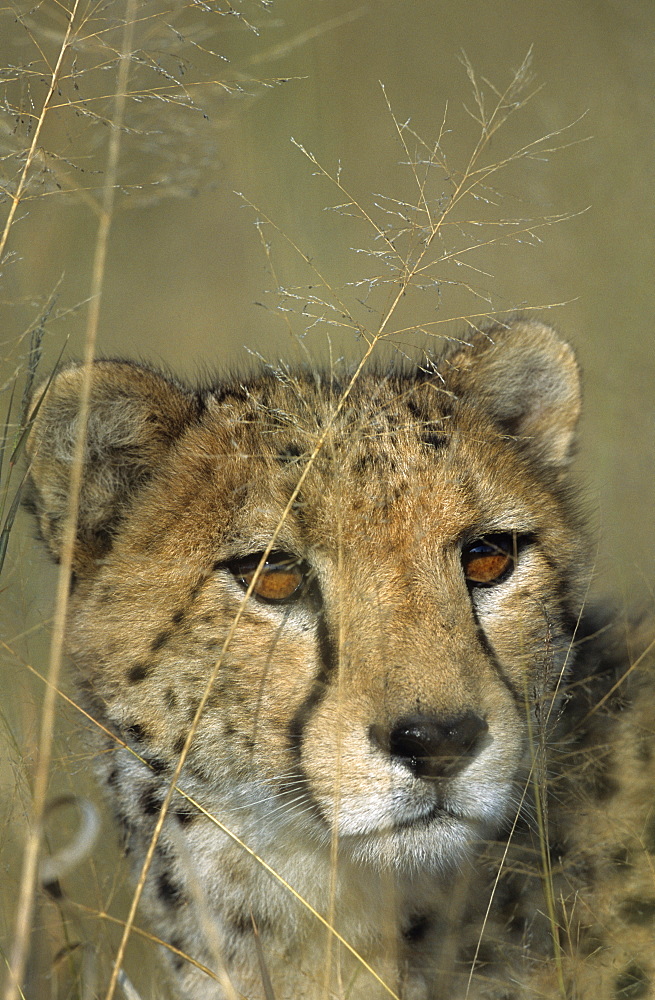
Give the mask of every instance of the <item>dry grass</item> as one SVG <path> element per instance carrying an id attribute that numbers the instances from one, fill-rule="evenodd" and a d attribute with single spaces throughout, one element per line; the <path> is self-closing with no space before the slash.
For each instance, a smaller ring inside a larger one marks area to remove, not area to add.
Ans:
<path id="1" fill-rule="evenodd" d="M 463 325 L 476 329 L 486 321 L 511 310 L 495 310 L 492 295 L 483 284 L 493 277 L 483 267 L 489 249 L 538 242 L 543 229 L 573 218 L 574 212 L 534 217 L 502 215 L 503 199 L 498 188 L 504 174 L 525 161 L 546 159 L 582 138 L 573 138 L 578 121 L 515 148 L 508 146 L 499 158 L 498 133 L 507 128 L 511 118 L 525 110 L 534 94 L 531 67 L 532 55 L 530 51 L 503 90 L 479 81 L 466 55 L 460 57 L 473 91 L 473 107 L 465 110 L 477 127 L 477 136 L 464 162 L 452 163 L 447 150 L 451 127 L 447 104 L 436 137 L 427 141 L 415 132 L 410 120 L 399 120 L 383 87 L 383 96 L 400 149 L 405 196 L 376 193 L 362 197 L 348 188 L 340 165 L 331 173 L 299 141 L 291 140 L 308 161 L 314 174 L 327 181 L 326 199 L 339 198 L 327 209 L 356 220 L 358 237 L 366 241 L 354 250 L 367 269 L 343 289 L 336 289 L 310 253 L 302 248 L 262 210 L 241 193 L 244 201 L 255 213 L 279 301 L 276 307 L 291 331 L 303 337 L 316 327 L 343 330 L 366 341 L 366 359 L 385 340 L 400 348 L 417 334 L 425 340 L 449 335 L 443 329 Z M 287 286 L 281 279 L 272 257 L 270 232 L 286 241 L 311 274 L 308 286 Z M 451 286 L 467 294 L 474 308 L 460 315 L 449 313 L 434 320 L 435 304 Z M 549 310 L 562 303 L 520 304 L 524 310 Z M 407 326 L 401 320 L 407 313 L 414 318 Z"/>

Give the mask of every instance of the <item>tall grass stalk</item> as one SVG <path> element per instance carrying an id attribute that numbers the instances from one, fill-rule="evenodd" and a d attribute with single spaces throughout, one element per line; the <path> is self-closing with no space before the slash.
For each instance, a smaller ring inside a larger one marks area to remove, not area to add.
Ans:
<path id="1" fill-rule="evenodd" d="M 113 212 L 133 36 L 137 0 L 127 0 L 122 49 L 119 60 L 114 103 L 113 125 L 109 140 L 105 177 L 93 265 L 91 295 L 86 327 L 83 382 L 80 400 L 79 420 L 69 490 L 69 508 L 63 531 L 62 552 L 58 575 L 47 685 L 43 704 L 33 791 L 33 809 L 25 850 L 9 975 L 4 995 L 6 1000 L 16 1000 L 25 971 L 46 803 L 55 720 L 56 694 L 61 671 L 72 566 L 76 536 L 91 381 L 91 368 L 95 353 L 106 259 Z M 5 228 L 0 246 L 0 256 L 23 190 L 40 131 L 66 55 L 68 51 L 79 0 L 75 0 L 47 96 Z"/>

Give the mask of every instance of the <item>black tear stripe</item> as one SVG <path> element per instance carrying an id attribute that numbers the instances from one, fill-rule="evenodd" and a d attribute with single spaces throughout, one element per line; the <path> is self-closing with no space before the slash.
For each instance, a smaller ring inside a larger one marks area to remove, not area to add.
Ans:
<path id="1" fill-rule="evenodd" d="M 525 691 L 516 687 L 508 676 L 504 670 L 479 621 L 476 610 L 473 606 L 473 614 L 477 629 L 478 638 L 481 645 L 491 664 L 494 671 L 510 693 L 520 714 L 524 714 L 526 707 L 526 695 Z M 551 625 L 550 620 L 546 618 L 546 623 L 550 629 Z M 571 642 L 570 637 L 566 642 Z M 563 634 L 560 638 L 564 638 Z"/>
<path id="2" fill-rule="evenodd" d="M 480 623 L 476 609 L 472 604 L 472 612 L 476 627 L 478 640 L 494 671 L 511 695 L 519 713 L 523 713 L 525 709 L 525 695 L 523 691 L 518 689 L 507 675 L 503 668 Z"/>
<path id="3" fill-rule="evenodd" d="M 319 615 L 316 638 L 319 655 L 319 669 L 310 692 L 294 715 L 288 727 L 287 743 L 294 759 L 294 767 L 289 783 L 291 794 L 297 794 L 298 781 L 302 782 L 307 803 L 321 821 L 326 822 L 320 807 L 314 799 L 309 789 L 308 781 L 301 762 L 305 727 L 312 714 L 321 702 L 327 692 L 330 679 L 338 668 L 338 656 L 324 616 Z"/>
<path id="4" fill-rule="evenodd" d="M 299 765 L 302 752 L 302 746 L 305 726 L 314 709 L 320 704 L 326 692 L 330 676 L 336 670 L 338 665 L 336 652 L 323 615 L 318 618 L 316 639 L 318 648 L 320 665 L 317 676 L 307 697 L 297 710 L 288 727 L 288 744 Z"/>

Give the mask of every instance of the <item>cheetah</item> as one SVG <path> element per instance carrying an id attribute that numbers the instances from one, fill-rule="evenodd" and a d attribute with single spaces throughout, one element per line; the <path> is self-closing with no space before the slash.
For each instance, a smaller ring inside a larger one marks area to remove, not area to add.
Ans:
<path id="1" fill-rule="evenodd" d="M 518 318 L 470 333 L 415 365 L 325 370 L 276 367 L 194 388 L 138 362 L 105 359 L 92 364 L 67 639 L 75 680 L 86 710 L 99 722 L 97 770 L 138 876 L 158 828 L 141 903 L 143 914 L 167 948 L 171 995 L 181 1000 L 337 998 L 341 1000 L 516 1000 L 527 997 L 606 1000 L 655 996 L 654 755 L 655 702 L 647 639 L 628 656 L 603 619 L 588 610 L 589 544 L 570 469 L 582 396 L 573 349 L 544 323 Z M 72 363 L 46 387 L 31 431 L 28 501 L 51 556 L 60 558 L 85 370 Z"/>

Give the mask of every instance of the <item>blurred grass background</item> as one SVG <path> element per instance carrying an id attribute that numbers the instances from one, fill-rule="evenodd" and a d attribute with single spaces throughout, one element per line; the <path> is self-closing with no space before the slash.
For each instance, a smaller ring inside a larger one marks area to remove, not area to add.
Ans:
<path id="1" fill-rule="evenodd" d="M 572 338 L 584 367 L 586 403 L 579 468 L 587 505 L 599 537 L 598 588 L 646 608 L 652 599 L 654 425 L 653 258 L 653 39 L 655 10 L 650 0 L 533 1 L 375 0 L 275 0 L 269 3 L 243 2 L 235 9 L 226 4 L 135 3 L 128 85 L 98 330 L 98 353 L 147 359 L 191 378 L 212 369 L 248 367 L 254 351 L 272 360 L 298 358 L 297 334 L 316 360 L 328 357 L 328 334 L 334 352 L 358 357 L 362 345 L 352 333 L 302 316 L 317 278 L 291 240 L 365 320 L 377 306 L 356 283 L 372 272 L 372 260 L 353 250 L 370 243 L 370 233 L 348 214 L 325 210 L 345 200 L 298 148 L 304 147 L 371 211 L 380 194 L 403 201 L 415 194 L 390 110 L 431 145 L 439 134 L 447 105 L 445 145 L 451 162 L 462 168 L 480 131 L 465 108 L 474 109 L 471 85 L 459 56 L 463 49 L 478 75 L 503 89 L 532 46 L 536 94 L 491 142 L 492 157 L 578 122 L 552 144 L 568 148 L 521 162 L 493 181 L 500 193 L 497 207 L 479 204 L 481 218 L 573 216 L 536 231 L 539 237 L 482 249 L 472 259 L 479 272 L 465 274 L 481 298 L 473 297 L 446 272 L 444 285 L 423 295 L 422 316 L 444 321 L 475 311 L 567 304 L 538 313 Z M 104 5 L 79 4 L 75 30 L 1 262 L 2 385 L 6 390 L 25 367 L 29 333 L 45 320 L 43 372 L 59 357 L 82 354 L 97 232 L 126 3 L 113 1 Z M 12 533 L 4 575 L 0 734 L 3 750 L 0 858 L 5 877 L 0 893 L 0 944 L 10 940 L 43 686 L 23 664 L 45 665 L 55 574 L 32 541 L 30 524 L 22 519 Z M 66 24 L 65 7 L 49 2 L 0 6 L 0 157 L 3 224 L 29 147 Z M 91 768 L 83 746 L 68 731 L 80 727 L 75 712 L 61 705 L 62 724 L 53 762 L 52 791 L 82 784 Z M 85 873 L 88 905 L 104 907 L 119 882 L 113 861 L 106 862 L 115 880 Z"/>

